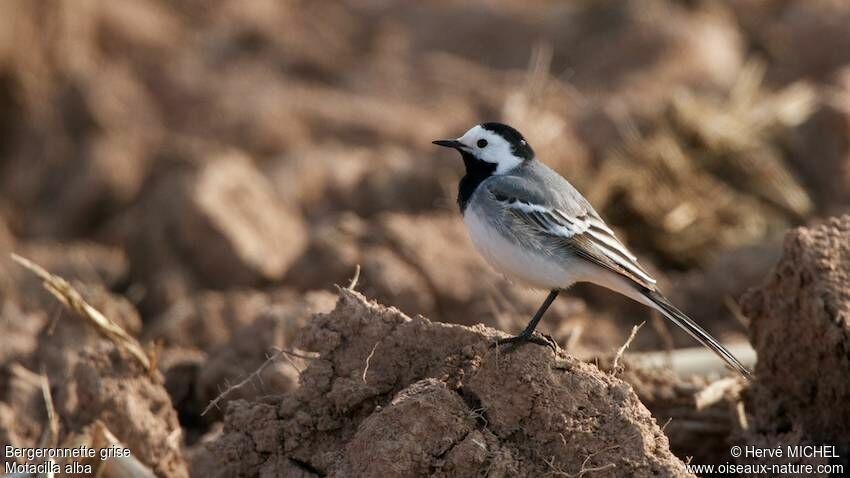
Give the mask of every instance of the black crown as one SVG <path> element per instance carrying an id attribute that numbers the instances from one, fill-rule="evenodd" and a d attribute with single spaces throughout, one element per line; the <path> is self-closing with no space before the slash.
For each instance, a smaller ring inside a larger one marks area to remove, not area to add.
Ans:
<path id="1" fill-rule="evenodd" d="M 524 137 L 517 130 L 510 126 L 502 123 L 494 122 L 488 122 L 480 125 L 485 129 L 494 133 L 505 139 L 511 146 L 514 155 L 523 159 L 532 159 L 535 154 L 533 150 Z"/>

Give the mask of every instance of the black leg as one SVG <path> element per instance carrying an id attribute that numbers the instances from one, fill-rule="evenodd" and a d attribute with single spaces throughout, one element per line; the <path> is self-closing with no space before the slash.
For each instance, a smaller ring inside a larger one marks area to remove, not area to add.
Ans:
<path id="1" fill-rule="evenodd" d="M 534 338 L 533 334 L 538 324 L 545 313 L 557 297 L 560 291 L 559 289 L 553 289 L 549 294 L 535 314 L 523 332 L 516 336 L 507 338 L 499 339 L 497 342 L 498 345 L 507 344 L 518 344 L 524 342 L 531 342 L 543 345 L 551 346 L 552 344 L 544 338 Z"/>

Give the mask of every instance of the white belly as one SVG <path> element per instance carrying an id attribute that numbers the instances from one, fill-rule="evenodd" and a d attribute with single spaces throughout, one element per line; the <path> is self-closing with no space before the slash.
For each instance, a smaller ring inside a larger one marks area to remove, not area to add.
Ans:
<path id="1" fill-rule="evenodd" d="M 584 279 L 585 268 L 583 264 L 574 260 L 561 258 L 555 255 L 547 255 L 531 252 L 504 237 L 480 216 L 480 211 L 469 206 L 464 215 L 464 220 L 474 246 L 490 265 L 508 278 L 534 288 L 544 289 L 567 288 L 576 282 Z"/>
<path id="2" fill-rule="evenodd" d="M 617 292 L 647 306 L 658 309 L 656 305 L 644 295 L 639 292 L 634 283 L 620 275 L 612 272 L 581 259 L 561 257 L 557 254 L 540 254 L 529 251 L 504 237 L 487 222 L 481 218 L 479 210 L 469 207 L 464 215 L 464 221 L 467 226 L 473 244 L 483 257 L 498 271 L 510 279 L 538 289 L 565 289 L 578 282 L 590 282 Z"/>

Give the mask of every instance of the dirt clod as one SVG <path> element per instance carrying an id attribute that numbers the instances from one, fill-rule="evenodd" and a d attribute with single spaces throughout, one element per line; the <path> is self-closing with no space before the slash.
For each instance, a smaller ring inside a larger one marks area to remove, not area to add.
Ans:
<path id="1" fill-rule="evenodd" d="M 561 352 L 556 357 L 549 348 L 526 345 L 511 353 L 489 346 L 498 334 L 482 326 L 466 327 L 433 323 L 422 317 L 410 318 L 393 309 L 370 302 L 356 292 L 342 289 L 335 309 L 327 314 L 317 314 L 305 329 L 300 341 L 304 347 L 320 354 L 301 375 L 301 387 L 291 393 L 257 402 L 234 401 L 226 412 L 224 435 L 210 445 L 223 473 L 261 474 L 276 464 L 291 463 L 307 471 L 328 476 L 418 476 L 429 472 L 442 476 L 471 476 L 493 469 L 496 476 L 539 476 L 558 471 L 571 474 L 594 468 L 598 476 L 686 476 L 683 464 L 670 453 L 667 439 L 627 384 Z"/>
<path id="2" fill-rule="evenodd" d="M 804 444 L 846 444 L 850 438 L 850 385 L 846 379 L 850 372 L 848 353 L 850 347 L 850 215 L 832 219 L 816 227 L 795 229 L 786 237 L 783 256 L 764 285 L 748 293 L 742 300 L 743 311 L 751 320 L 750 335 L 759 356 L 756 371 L 757 379 L 751 391 L 752 433 L 770 436 L 795 435 Z M 848 449 L 838 454 L 846 457 Z"/>
<path id="3" fill-rule="evenodd" d="M 283 205 L 268 180 L 252 166 L 248 158 L 226 154 L 209 160 L 186 185 L 185 201 L 179 207 L 176 235 L 193 266 L 204 280 L 215 286 L 250 285 L 261 281 L 281 278 L 295 257 L 302 251 L 306 236 L 301 218 Z"/>
<path id="4" fill-rule="evenodd" d="M 80 430 L 97 420 L 107 423 L 122 442 L 131 449 L 135 457 L 150 467 L 160 476 L 179 477 L 188 475 L 181 449 L 181 430 L 169 396 L 162 384 L 162 378 L 158 376 L 152 378 L 128 355 L 115 348 L 112 344 L 105 342 L 96 347 L 83 349 L 71 358 L 64 369 L 53 378 L 57 411 L 71 430 Z"/>

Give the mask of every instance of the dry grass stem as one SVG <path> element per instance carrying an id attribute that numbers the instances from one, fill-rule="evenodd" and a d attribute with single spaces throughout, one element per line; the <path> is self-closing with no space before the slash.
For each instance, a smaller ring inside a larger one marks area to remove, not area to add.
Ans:
<path id="1" fill-rule="evenodd" d="M 112 457 L 100 462 L 97 468 L 96 476 L 99 478 L 153 478 L 156 476 L 148 466 L 142 463 L 132 454 L 125 457 Z M 99 420 L 95 422 L 92 440 L 92 447 L 96 449 L 100 449 L 112 447 L 121 448 L 126 448 L 108 428 L 108 427 Z"/>
<path id="2" fill-rule="evenodd" d="M 291 357 L 290 355 L 294 355 L 295 354 L 282 353 L 283 358 L 296 370 L 299 376 L 300 377 L 303 372 L 303 371 L 295 362 Z M 284 351 L 281 350 L 277 350 L 276 353 L 280 353 Z"/>
<path id="3" fill-rule="evenodd" d="M 728 377 L 713 382 L 704 388 L 695 395 L 695 406 L 697 410 L 702 410 L 715 404 L 728 397 L 734 397 L 740 392 L 742 385 L 737 377 Z"/>
<path id="4" fill-rule="evenodd" d="M 138 341 L 121 327 L 86 302 L 80 293 L 69 284 L 65 279 L 50 273 L 40 266 L 16 254 L 11 254 L 12 259 L 20 265 L 29 270 L 41 279 L 44 287 L 67 307 L 89 322 L 96 330 L 114 343 L 135 357 L 144 367 L 148 372 L 152 370 L 151 360 Z"/>
<path id="5" fill-rule="evenodd" d="M 741 430 L 745 430 L 749 429 L 749 426 L 744 403 L 742 400 L 738 400 L 735 404 L 735 413 L 738 420 L 738 424 Z"/>
<path id="6" fill-rule="evenodd" d="M 360 265 L 356 263 L 354 274 L 347 287 L 348 290 L 355 290 L 359 280 L 361 269 Z"/>
<path id="7" fill-rule="evenodd" d="M 374 345 L 370 353 L 366 358 L 364 370 L 362 375 L 362 379 L 364 383 L 367 383 L 366 378 L 367 373 L 370 365 L 370 361 L 374 354 L 377 348 L 381 341 L 377 341 Z"/>
<path id="8" fill-rule="evenodd" d="M 732 315 L 745 329 L 749 327 L 749 318 L 745 316 L 738 303 L 732 296 L 726 295 L 723 300 L 726 307 Z"/>
<path id="9" fill-rule="evenodd" d="M 49 448 L 53 448 L 58 445 L 59 437 L 59 420 L 55 408 L 51 392 L 48 377 L 43 370 L 40 379 L 41 390 L 46 409 L 48 422 L 42 435 L 40 442 L 42 447 Z"/>
<path id="10" fill-rule="evenodd" d="M 583 334 L 584 328 L 581 324 L 576 324 L 570 331 L 568 336 L 566 340 L 565 350 L 570 351 L 570 353 L 574 353 Z"/>
<path id="11" fill-rule="evenodd" d="M 232 393 L 237 390 L 242 388 L 250 383 L 255 379 L 261 383 L 263 383 L 261 375 L 264 370 L 282 356 L 291 356 L 305 359 L 309 359 L 313 358 L 283 349 L 277 349 L 272 355 L 268 356 L 266 360 L 255 370 L 238 383 L 229 386 L 223 391 L 205 407 L 201 414 L 203 416 L 213 408 L 218 408 L 219 403 Z M 302 372 L 290 361 L 297 372 Z"/>
<path id="12" fill-rule="evenodd" d="M 554 465 L 554 455 L 549 459 L 544 461 L 550 468 L 554 476 L 561 476 L 571 478 L 582 478 L 585 474 L 599 472 L 613 468 L 617 465 L 610 463 L 604 465 L 589 467 L 587 465 L 593 457 L 603 452 L 618 448 L 615 446 L 587 455 L 580 468 L 576 473 L 569 473 L 559 468 Z"/>
<path id="13" fill-rule="evenodd" d="M 642 323 L 633 327 L 629 336 L 625 342 L 618 350 L 614 358 L 612 369 L 612 373 L 617 376 L 620 365 L 619 363 L 625 351 L 630 345 L 637 333 L 640 329 L 646 322 L 642 322 Z"/>

